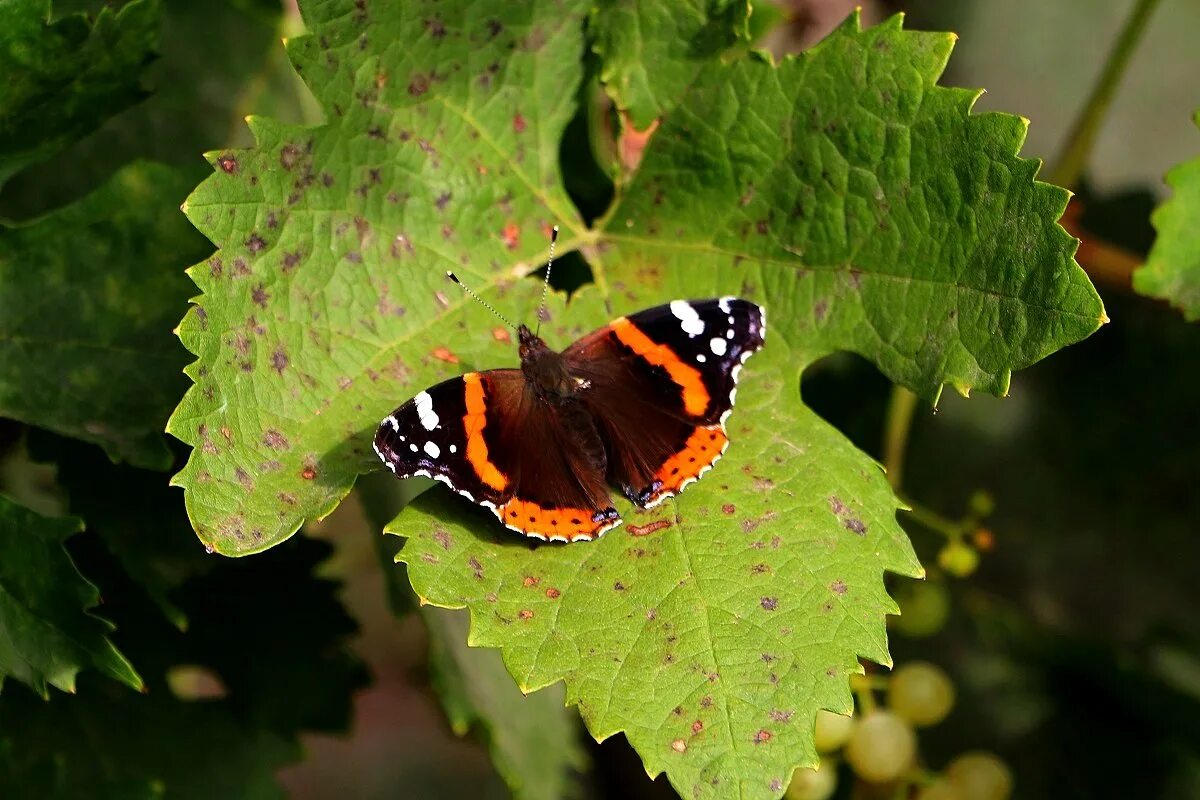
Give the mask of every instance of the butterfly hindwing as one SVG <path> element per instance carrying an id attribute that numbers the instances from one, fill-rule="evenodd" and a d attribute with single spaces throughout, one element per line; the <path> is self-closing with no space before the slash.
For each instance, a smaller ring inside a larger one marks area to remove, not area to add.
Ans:
<path id="1" fill-rule="evenodd" d="M 552 406 L 538 399 L 520 370 L 493 370 L 466 374 L 431 387 L 400 407 L 381 424 L 375 440 L 376 452 L 398 477 L 424 476 L 433 478 L 491 510 L 509 528 L 534 537 L 562 541 L 594 538 L 620 523 L 604 483 L 605 455 L 592 419 L 580 405 Z"/>

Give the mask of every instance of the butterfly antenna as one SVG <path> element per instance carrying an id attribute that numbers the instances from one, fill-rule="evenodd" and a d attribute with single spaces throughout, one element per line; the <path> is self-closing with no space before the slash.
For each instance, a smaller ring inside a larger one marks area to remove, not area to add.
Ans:
<path id="1" fill-rule="evenodd" d="M 540 333 L 540 326 L 544 316 L 549 283 L 554 254 L 555 245 L 557 240 L 559 230 L 558 226 L 554 226 L 552 230 L 549 254 L 541 299 L 537 314 L 537 318 L 538 322 L 535 336 Z"/>
<path id="2" fill-rule="evenodd" d="M 469 287 L 462 282 L 453 272 L 447 270 L 446 274 L 449 279 L 459 286 L 470 296 L 490 311 L 509 327 L 516 331 L 518 329 L 510 321 L 501 314 L 492 306 L 478 295 Z"/>

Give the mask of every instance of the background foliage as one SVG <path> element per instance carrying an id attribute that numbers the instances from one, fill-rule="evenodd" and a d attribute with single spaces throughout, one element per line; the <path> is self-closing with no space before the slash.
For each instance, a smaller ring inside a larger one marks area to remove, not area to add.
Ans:
<path id="1" fill-rule="evenodd" d="M 1181 797 L 1200 781 L 1193 573 L 1195 443 L 1187 435 L 1195 327 L 1130 291 L 1131 273 L 1154 244 L 1133 285 L 1195 314 L 1194 162 L 1178 166 L 1151 230 L 1148 194 L 1104 195 L 1060 170 L 1056 179 L 1081 191 L 1065 217 L 1108 309 L 1072 257 L 1076 243 L 1057 226 L 1067 194 L 1033 179 L 1039 165 L 1016 156 L 1027 126 L 1008 113 L 970 113 L 977 94 L 946 85 L 1007 85 L 975 48 L 939 82 L 953 37 L 913 29 L 986 30 L 976 4 L 914 3 L 907 25 L 872 6 L 870 29 L 849 20 L 799 57 L 776 63 L 749 50 L 758 41 L 787 50 L 814 41 L 819 5 L 782 12 L 725 0 L 588 4 L 302 2 L 300 15 L 268 0 L 83 2 L 14 1 L 0 12 L 0 102 L 0 537 L 6 558 L 0 573 L 0 788 L 14 796 L 395 796 L 445 796 L 470 783 L 480 796 L 671 796 L 671 786 L 685 796 L 780 796 L 799 765 L 792 797 L 868 796 L 883 769 L 859 722 L 846 749 L 811 725 L 818 707 L 871 716 L 887 674 L 872 665 L 937 660 L 959 691 L 949 718 L 919 732 L 920 771 L 898 766 L 911 794 L 966 790 L 963 745 L 1000 752 L 1024 796 L 1054 796 L 1055 787 Z M 768 305 L 768 346 L 745 370 L 728 458 L 663 514 L 638 516 L 593 546 L 533 548 L 502 533 L 449 494 L 399 484 L 377 470 L 366 441 L 384 412 L 435 379 L 512 360 L 505 330 L 441 281 L 451 266 L 511 316 L 529 319 L 549 225 L 563 227 L 561 267 L 547 331 L 559 345 L 619 314 L 677 297 L 738 292 Z M 888 379 L 934 401 L 943 383 L 1011 397 L 940 400 L 936 417 Z M 1009 375 L 1088 335 L 1110 316 L 1117 324 L 1027 372 Z M 587 752 L 567 700 L 603 743 Z M 1117 777 L 1096 771 L 1097 754 L 1135 766 Z M 1054 758 L 1022 741 L 1063 740 Z M 347 729 L 345 744 L 310 735 Z"/>

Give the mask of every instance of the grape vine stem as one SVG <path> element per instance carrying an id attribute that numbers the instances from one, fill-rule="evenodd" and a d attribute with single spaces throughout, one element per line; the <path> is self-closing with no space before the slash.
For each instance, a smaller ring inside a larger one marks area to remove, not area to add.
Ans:
<path id="1" fill-rule="evenodd" d="M 1161 0 L 1138 0 L 1125 22 L 1122 29 L 1109 54 L 1103 69 L 1073 126 L 1050 176 L 1050 182 L 1068 188 L 1075 187 L 1090 158 L 1094 143 L 1121 79 L 1151 16 Z"/>

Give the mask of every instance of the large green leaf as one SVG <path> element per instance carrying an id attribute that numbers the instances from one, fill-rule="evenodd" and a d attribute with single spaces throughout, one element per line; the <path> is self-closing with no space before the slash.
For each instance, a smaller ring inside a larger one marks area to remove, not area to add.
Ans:
<path id="1" fill-rule="evenodd" d="M 851 22 L 812 52 L 775 67 L 757 57 L 703 67 L 649 146 L 640 171 L 599 230 L 583 230 L 561 193 L 554 157 L 581 70 L 583 7 L 509 7 L 482 0 L 465 6 L 320 3 L 305 8 L 311 36 L 291 44 L 294 60 L 327 109 L 329 125 L 309 131 L 255 120 L 256 148 L 215 154 L 216 174 L 191 197 L 187 212 L 222 251 L 191 272 L 204 293 L 181 327 L 196 382 L 172 419 L 171 430 L 196 448 L 178 479 L 201 539 L 230 554 L 261 551 L 334 507 L 359 472 L 375 467 L 369 442 L 378 418 L 424 386 L 467 369 L 512 365 L 512 343 L 486 311 L 447 289 L 441 273 L 453 267 L 510 315 L 529 320 L 535 292 L 512 284 L 537 263 L 548 224 L 564 226 L 563 249 L 580 248 L 595 269 L 596 285 L 576 294 L 566 318 L 562 297 L 554 298 L 544 333 L 558 346 L 615 315 L 682 296 L 740 293 L 766 304 L 771 325 L 766 347 L 744 370 L 729 452 L 711 476 L 656 513 L 630 515 L 629 526 L 587 546 L 534 547 L 497 529 L 491 518 L 443 492 L 426 495 L 389 527 L 409 538 L 402 552 L 413 586 L 431 604 L 471 608 L 473 645 L 500 646 L 509 669 L 527 691 L 561 680 L 596 736 L 624 730 L 653 775 L 664 770 L 684 795 L 779 796 L 794 766 L 815 763 L 811 726 L 817 708 L 849 709 L 847 677 L 864 657 L 888 663 L 883 617 L 896 608 L 883 590 L 883 571 L 921 571 L 894 517 L 897 504 L 877 466 L 799 401 L 799 372 L 838 348 L 862 352 L 889 375 L 933 398 L 943 383 L 1003 393 L 1011 372 L 1091 333 L 1105 319 L 1099 299 L 1071 257 L 1076 243 L 1056 225 L 1067 193 L 1033 181 L 1038 165 L 1017 158 L 1025 123 L 1003 114 L 969 115 L 976 93 L 935 87 L 953 37 L 903 32 L 898 20 L 863 33 Z"/>
<path id="2" fill-rule="evenodd" d="M 0 226 L 0 416 L 5 416 L 104 446 L 110 457 L 149 467 L 165 468 L 170 460 L 160 431 L 186 381 L 180 373 L 187 356 L 171 334 L 173 318 L 190 291 L 179 265 L 208 251 L 206 245 L 181 216 L 171 210 L 187 193 L 187 181 L 171 168 L 139 162 L 126 167 L 84 200 L 12 229 Z"/>
<path id="3" fill-rule="evenodd" d="M 463 736 L 473 729 L 483 735 L 495 766 L 518 800 L 559 800 L 573 794 L 569 769 L 581 767 L 586 758 L 578 740 L 578 722 L 565 714 L 562 687 L 553 687 L 525 697 L 506 672 L 499 652 L 469 648 L 467 641 L 468 619 L 466 614 L 425 606 L 422 612 L 430 633 L 430 663 L 433 682 L 454 731 Z"/>
<path id="4" fill-rule="evenodd" d="M 709 64 L 737 44 L 749 42 L 750 0 L 600 0 L 593 11 L 590 32 L 594 39 L 593 48 L 601 60 L 600 78 L 606 85 L 619 109 L 626 112 L 632 124 L 643 130 L 670 110 L 695 78 Z"/>
<path id="5" fill-rule="evenodd" d="M 445 6 L 435 3 L 378 3 L 359 10 L 350 2 L 315 2 L 304 6 L 311 35 L 289 42 L 289 51 L 332 121 L 311 130 L 252 119 L 257 148 L 212 154 L 217 170 L 187 201 L 188 217 L 222 249 L 189 272 L 204 294 L 179 326 L 183 343 L 200 358 L 187 371 L 195 382 L 169 422 L 169 431 L 195 448 L 187 465 L 177 477 L 201 540 L 228 555 L 259 551 L 287 537 L 305 520 L 325 515 L 349 490 L 357 474 L 377 466 L 369 436 L 378 420 L 419 386 L 457 371 L 449 349 L 463 317 L 448 312 L 468 302 L 444 280 L 447 267 L 485 286 L 520 273 L 544 252 L 550 223 L 564 226 L 563 246 L 574 247 L 583 231 L 557 176 L 558 140 L 572 112 L 573 89 L 581 74 L 583 3 L 562 8 L 496 2 Z"/>
<path id="6" fill-rule="evenodd" d="M 51 0 L 10 0 L 0 5 L 0 85 L 0 185 L 20 169 L 46 158 L 93 129 L 106 119 L 144 96 L 138 81 L 158 42 L 162 4 L 157 0 L 134 0 L 117 11 L 104 7 L 93 21 L 79 13 L 51 22 Z"/>
<path id="7" fill-rule="evenodd" d="M 1152 218 L 1157 231 L 1157 238 L 1144 266 L 1134 273 L 1134 286 L 1138 292 L 1165 300 L 1180 309 L 1189 321 L 1200 320 L 1200 178 L 1200 158 L 1176 166 L 1167 176 L 1166 181 L 1175 194 L 1156 210 Z M 1200 112 L 1194 118 L 1200 126 Z"/>
<path id="8" fill-rule="evenodd" d="M 86 612 L 100 601 L 97 589 L 79 574 L 63 546 L 63 541 L 83 528 L 78 518 L 45 518 L 0 495 L 0 576 L 0 630 L 4 631 L 0 649 L 0 684 L 9 676 L 22 681 L 43 697 L 49 697 L 48 684 L 67 692 L 74 692 L 77 673 L 89 667 L 140 690 L 142 680 L 106 636 L 112 626 Z"/>

